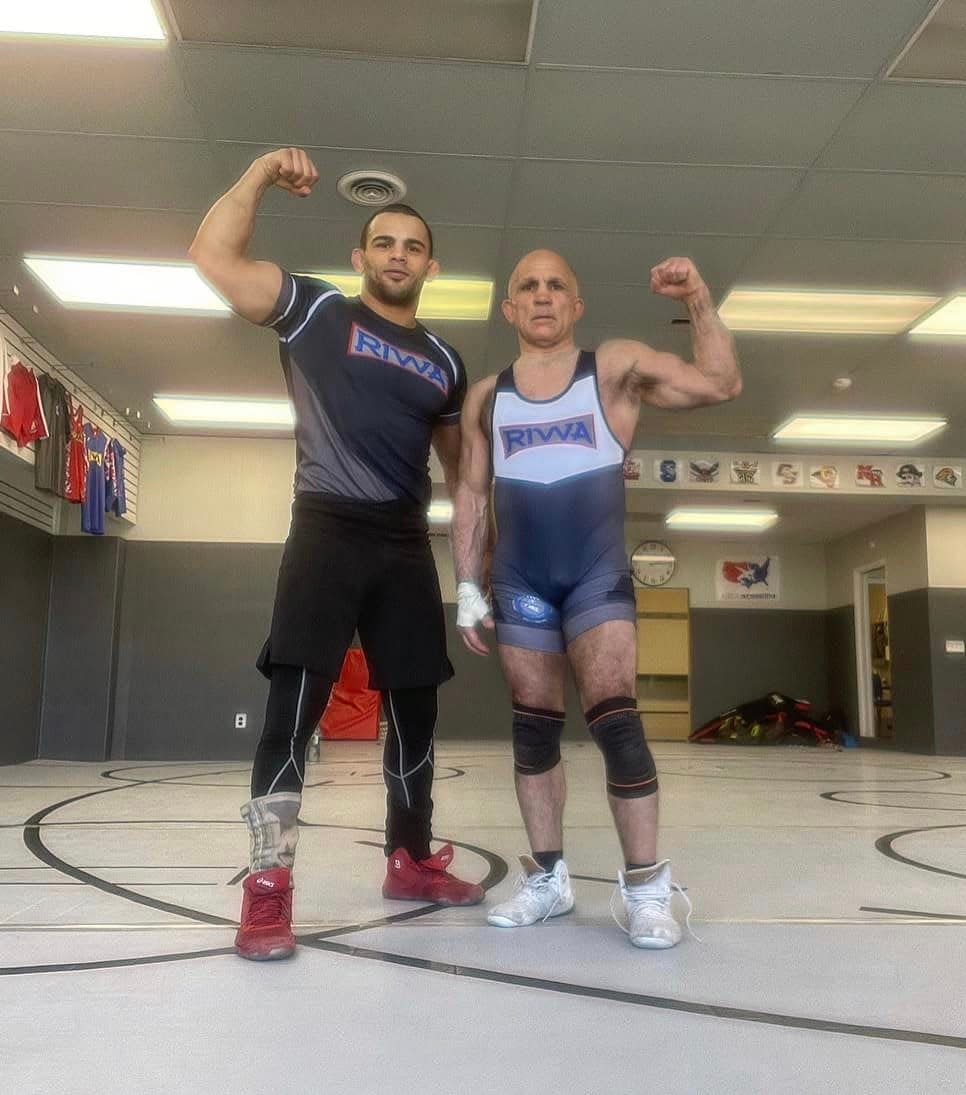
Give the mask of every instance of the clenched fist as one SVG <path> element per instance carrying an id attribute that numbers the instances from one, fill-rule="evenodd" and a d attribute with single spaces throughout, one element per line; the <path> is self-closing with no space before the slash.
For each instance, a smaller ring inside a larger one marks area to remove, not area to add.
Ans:
<path id="1" fill-rule="evenodd" d="M 266 154 L 255 161 L 264 171 L 270 183 L 301 197 L 308 196 L 319 179 L 319 171 L 304 150 L 296 148 L 284 148 Z"/>
<path id="2" fill-rule="evenodd" d="M 665 260 L 651 270 L 650 285 L 652 292 L 675 299 L 684 299 L 705 288 L 705 284 L 693 262 L 689 258 L 674 257 Z"/>

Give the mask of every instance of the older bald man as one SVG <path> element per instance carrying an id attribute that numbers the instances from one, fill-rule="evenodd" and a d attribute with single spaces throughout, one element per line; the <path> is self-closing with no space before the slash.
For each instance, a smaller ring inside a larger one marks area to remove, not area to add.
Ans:
<path id="1" fill-rule="evenodd" d="M 522 257 L 511 277 L 501 311 L 518 336 L 519 355 L 510 367 L 472 387 L 464 405 L 460 482 L 455 496 L 454 541 L 461 635 L 469 649 L 484 656 L 489 650 L 478 628 L 495 629 L 501 663 L 513 698 L 513 745 L 517 796 L 531 848 L 514 895 L 489 911 L 488 922 L 501 927 L 523 926 L 571 911 L 574 899 L 563 854 L 563 811 L 567 789 L 558 745 L 564 723 L 564 683 L 568 665 L 573 672 L 589 731 L 604 756 L 607 794 L 624 855 L 624 870 L 618 873 L 631 943 L 642 948 L 667 948 L 681 940 L 681 928 L 670 908 L 674 890 L 669 861 L 657 861 L 658 780 L 637 709 L 635 603 L 624 542 L 623 461 L 632 443 L 642 403 L 675 411 L 731 400 L 741 392 L 741 380 L 731 336 L 718 317 L 707 287 L 689 258 L 669 258 L 651 270 L 650 290 L 685 304 L 691 321 L 693 363 L 633 340 L 606 341 L 595 352 L 578 349 L 573 332 L 585 309 L 574 271 L 562 256 L 542 249 Z M 492 564 L 492 611 L 479 586 L 488 526 L 492 482 L 497 538 Z"/>

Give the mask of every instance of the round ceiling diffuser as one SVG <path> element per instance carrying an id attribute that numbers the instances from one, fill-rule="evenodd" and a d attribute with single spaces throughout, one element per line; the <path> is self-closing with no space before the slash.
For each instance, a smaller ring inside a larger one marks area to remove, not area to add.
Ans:
<path id="1" fill-rule="evenodd" d="M 338 192 L 349 201 L 362 206 L 377 207 L 400 201 L 407 192 L 406 184 L 399 177 L 387 172 L 379 170 L 368 169 L 351 172 L 341 177 L 337 184 Z"/>

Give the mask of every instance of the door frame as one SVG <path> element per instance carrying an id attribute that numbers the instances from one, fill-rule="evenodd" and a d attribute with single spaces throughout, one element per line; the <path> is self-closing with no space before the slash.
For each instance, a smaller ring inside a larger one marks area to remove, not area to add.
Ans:
<path id="1" fill-rule="evenodd" d="M 855 567 L 853 574 L 853 586 L 857 693 L 859 717 L 859 737 L 865 739 L 876 739 L 876 725 L 872 680 L 871 625 L 868 608 L 868 588 L 872 583 L 869 578 L 871 572 L 879 569 L 886 570 L 885 559 Z"/>

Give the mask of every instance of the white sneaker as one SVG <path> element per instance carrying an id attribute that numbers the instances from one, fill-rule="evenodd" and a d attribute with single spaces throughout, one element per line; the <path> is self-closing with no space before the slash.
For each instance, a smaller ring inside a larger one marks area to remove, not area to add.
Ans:
<path id="1" fill-rule="evenodd" d="M 574 906 L 574 898 L 566 865 L 563 860 L 558 861 L 552 872 L 546 872 L 531 856 L 525 855 L 519 858 L 523 870 L 513 894 L 508 900 L 493 907 L 488 914 L 487 921 L 490 925 L 508 928 L 528 925 L 570 912 Z"/>
<path id="2" fill-rule="evenodd" d="M 627 933 L 633 946 L 650 949 L 663 949 L 673 947 L 682 939 L 682 929 L 669 909 L 673 892 L 681 893 L 688 905 L 687 921 L 691 920 L 691 903 L 680 887 L 671 880 L 670 860 L 665 860 L 652 867 L 619 873 L 619 888 L 622 895 L 627 927 L 614 915 L 618 923 Z"/>

